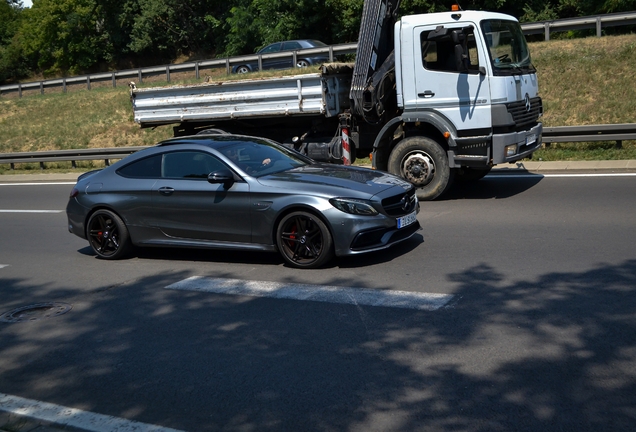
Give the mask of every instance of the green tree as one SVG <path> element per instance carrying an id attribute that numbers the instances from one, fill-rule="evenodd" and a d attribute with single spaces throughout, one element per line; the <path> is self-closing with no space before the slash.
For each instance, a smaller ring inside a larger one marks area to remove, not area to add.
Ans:
<path id="1" fill-rule="evenodd" d="M 113 47 L 108 34 L 104 27 L 104 20 L 101 14 L 100 6 L 93 0 L 41 0 L 35 1 L 32 8 L 25 10 L 25 17 L 21 30 L 26 54 L 33 59 L 39 69 L 46 74 L 66 73 L 75 74 L 85 71 L 100 62 L 110 62 L 114 56 Z"/>
<path id="2" fill-rule="evenodd" d="M 19 0 L 0 0 L 0 84 L 10 80 L 15 80 L 29 72 L 24 58 L 19 30 L 23 11 L 22 4 Z"/>

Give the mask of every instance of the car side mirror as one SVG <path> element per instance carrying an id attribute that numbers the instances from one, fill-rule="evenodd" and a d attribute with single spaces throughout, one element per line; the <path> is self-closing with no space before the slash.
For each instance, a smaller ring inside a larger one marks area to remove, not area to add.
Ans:
<path id="1" fill-rule="evenodd" d="M 218 170 L 210 173 L 207 178 L 208 182 L 212 184 L 223 184 L 225 189 L 229 189 L 234 182 L 234 175 L 230 170 L 226 169 L 221 169 L 223 170 Z"/>

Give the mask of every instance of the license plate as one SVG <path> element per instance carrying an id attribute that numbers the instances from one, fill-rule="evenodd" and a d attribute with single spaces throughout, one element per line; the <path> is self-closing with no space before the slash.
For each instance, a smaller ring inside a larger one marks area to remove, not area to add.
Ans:
<path id="1" fill-rule="evenodd" d="M 526 145 L 533 144 L 535 141 L 536 143 L 537 136 L 536 134 L 530 134 L 526 136 Z"/>
<path id="2" fill-rule="evenodd" d="M 398 229 L 403 228 L 414 223 L 416 220 L 416 213 L 414 210 L 413 212 L 409 214 L 402 217 L 397 218 L 397 225 Z"/>

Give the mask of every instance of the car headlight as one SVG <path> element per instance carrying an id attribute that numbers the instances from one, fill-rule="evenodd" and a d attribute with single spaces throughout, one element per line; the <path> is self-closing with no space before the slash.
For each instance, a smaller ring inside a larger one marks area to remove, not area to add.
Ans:
<path id="1" fill-rule="evenodd" d="M 336 208 L 346 213 L 358 215 L 368 215 L 370 216 L 378 214 L 378 211 L 371 205 L 369 201 L 357 199 L 341 198 L 333 198 L 329 200 L 332 205 Z"/>

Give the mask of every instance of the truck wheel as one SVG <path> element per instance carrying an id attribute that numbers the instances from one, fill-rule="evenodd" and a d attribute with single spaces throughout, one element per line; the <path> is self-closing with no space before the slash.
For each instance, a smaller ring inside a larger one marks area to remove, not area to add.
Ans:
<path id="1" fill-rule="evenodd" d="M 485 176 L 491 171 L 491 166 L 486 168 L 462 168 L 455 170 L 455 181 L 464 182 L 472 182 L 477 181 L 481 179 Z"/>
<path id="2" fill-rule="evenodd" d="M 388 168 L 390 173 L 400 176 L 413 184 L 417 189 L 416 193 L 419 200 L 432 200 L 443 194 L 453 182 L 454 172 L 450 169 L 446 153 L 436 141 L 426 137 L 416 136 L 406 138 L 396 145 L 389 155 Z"/>

